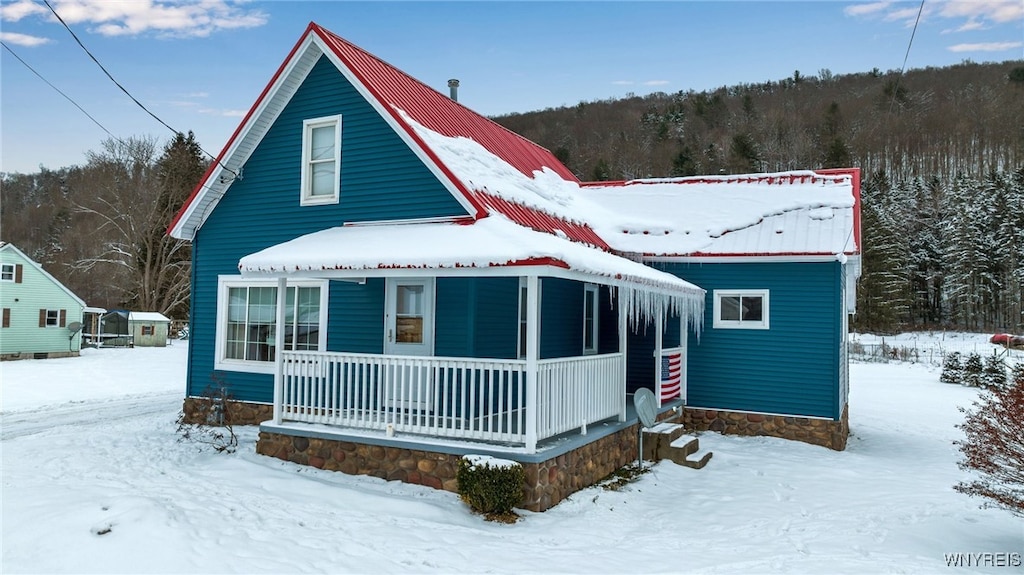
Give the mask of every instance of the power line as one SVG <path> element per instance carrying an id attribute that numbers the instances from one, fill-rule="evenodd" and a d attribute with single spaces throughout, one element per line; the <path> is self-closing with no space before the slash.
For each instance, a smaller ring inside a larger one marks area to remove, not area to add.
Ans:
<path id="1" fill-rule="evenodd" d="M 158 122 L 176 135 L 183 134 L 172 127 L 151 111 L 130 93 L 122 84 L 118 82 L 94 55 L 89 50 L 70 27 L 58 13 L 50 3 L 49 0 L 43 0 L 47 7 L 67 30 L 76 42 L 113 83 L 133 101 L 138 106 Z M 200 150 L 211 158 L 224 169 L 230 172 L 237 178 L 240 177 L 238 173 L 228 168 L 214 156 L 197 144 Z"/>
<path id="2" fill-rule="evenodd" d="M 0 40 L 0 43 L 5 49 L 28 69 L 44 82 L 70 102 L 84 114 L 94 123 L 112 138 L 120 142 L 123 141 L 117 137 L 73 99 L 44 77 L 17 54 L 5 43 Z"/>
<path id="3" fill-rule="evenodd" d="M 893 91 L 893 97 L 890 102 L 889 113 L 891 114 L 894 103 L 898 95 L 899 82 L 905 70 L 911 48 L 922 13 L 925 2 L 925 0 L 921 0 L 921 1 L 912 32 L 905 55 L 905 57 L 898 76 L 897 76 Z"/>

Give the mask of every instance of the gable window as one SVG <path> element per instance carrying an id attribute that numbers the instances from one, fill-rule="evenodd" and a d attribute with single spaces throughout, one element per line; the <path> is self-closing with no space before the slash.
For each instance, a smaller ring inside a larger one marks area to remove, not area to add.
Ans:
<path id="1" fill-rule="evenodd" d="M 769 290 L 714 290 L 714 312 L 713 327 L 727 329 L 769 329 Z"/>
<path id="2" fill-rule="evenodd" d="M 598 286 L 594 284 L 584 284 L 584 314 L 583 354 L 588 355 L 597 354 L 598 350 Z"/>
<path id="3" fill-rule="evenodd" d="M 0 265 L 0 281 L 9 282 L 21 283 L 21 264 L 5 263 Z"/>
<path id="4" fill-rule="evenodd" d="M 275 281 L 244 281 L 239 278 L 221 278 L 218 301 L 217 346 L 216 369 L 263 372 L 272 372 L 276 348 L 277 289 Z M 327 285 L 321 281 L 296 282 L 287 288 L 286 296 L 284 344 L 287 351 L 320 351 L 325 350 Z"/>
<path id="5" fill-rule="evenodd" d="M 303 124 L 302 168 L 301 181 L 301 205 L 317 205 L 338 203 L 340 194 L 341 126 L 341 115 L 305 120 Z"/>

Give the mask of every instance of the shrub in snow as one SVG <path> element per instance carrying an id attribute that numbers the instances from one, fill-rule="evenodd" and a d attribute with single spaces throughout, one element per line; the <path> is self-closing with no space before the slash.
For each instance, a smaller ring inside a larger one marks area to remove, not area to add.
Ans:
<path id="1" fill-rule="evenodd" d="M 988 387 L 1001 387 L 1007 384 L 1006 366 L 1003 360 L 994 354 L 986 358 L 984 368 L 982 385 Z"/>
<path id="2" fill-rule="evenodd" d="M 939 380 L 944 383 L 962 384 L 964 376 L 960 352 L 951 352 L 945 356 L 943 367 Z"/>
<path id="3" fill-rule="evenodd" d="M 965 440 L 955 442 L 964 457 L 958 464 L 961 469 L 978 472 L 982 478 L 977 480 L 961 482 L 953 487 L 958 491 L 973 497 L 981 497 L 987 500 L 980 507 L 996 507 L 1010 510 L 1013 514 L 1024 517 L 1024 368 L 1017 364 L 1014 369 L 1014 380 L 1005 386 L 994 386 L 983 392 L 970 410 L 959 408 L 966 415 L 964 423 L 958 425 L 965 433 Z"/>
<path id="4" fill-rule="evenodd" d="M 457 472 L 458 487 L 460 498 L 474 510 L 493 520 L 514 520 L 515 516 L 512 511 L 522 500 L 525 475 L 523 468 L 519 463 L 477 455 L 466 455 L 460 460 Z"/>
<path id="5" fill-rule="evenodd" d="M 962 383 L 967 386 L 976 387 L 980 386 L 982 382 L 983 369 L 983 364 L 980 355 L 976 353 L 970 353 L 964 365 L 964 375 Z"/>
<path id="6" fill-rule="evenodd" d="M 228 408 L 230 396 L 224 385 L 217 387 L 208 387 L 200 398 L 196 398 L 198 411 L 202 420 L 202 423 L 186 423 L 185 413 L 180 413 L 177 422 L 177 431 L 180 436 L 178 442 L 185 441 L 212 447 L 217 452 L 235 453 L 238 443 L 237 436 L 234 431 L 231 419 L 231 412 Z"/>

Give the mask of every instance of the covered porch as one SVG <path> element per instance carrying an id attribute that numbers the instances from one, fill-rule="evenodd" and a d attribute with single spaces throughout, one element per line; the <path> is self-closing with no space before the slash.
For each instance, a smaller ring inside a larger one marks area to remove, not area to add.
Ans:
<path id="1" fill-rule="evenodd" d="M 696 328 L 702 319 L 703 290 L 680 279 L 614 255 L 503 221 L 498 231 L 515 237 L 489 238 L 486 220 L 470 225 L 433 224 L 340 228 L 306 236 L 244 258 L 239 267 L 245 277 L 276 279 L 278 297 L 274 349 L 285 351 L 274 355 L 273 419 L 264 426 L 291 435 L 305 433 L 319 437 L 361 438 L 390 443 L 406 441 L 422 445 L 461 445 L 524 455 L 537 454 L 566 434 L 584 434 L 601 422 L 623 425 L 627 418 L 627 334 L 650 326 L 660 334 L 665 317 L 673 316 Z M 383 334 L 379 354 L 332 349 L 296 350 L 288 346 L 285 297 L 290 282 L 311 280 L 384 289 Z M 477 353 L 475 357 L 438 353 L 434 332 L 441 331 L 437 302 L 450 300 L 443 287 L 460 280 L 502 281 L 513 289 L 475 309 L 514 309 L 515 329 L 508 325 L 507 313 L 500 329 L 468 335 L 494 339 L 503 352 Z M 428 258 L 421 254 L 370 253 L 363 248 L 358 259 L 342 253 L 325 254 L 322 246 L 382 245 L 365 238 L 397 231 L 420 247 L 431 238 L 434 252 Z M 456 234 L 469 255 L 445 252 L 447 234 Z M 472 246 L 492 246 L 499 253 L 485 257 L 473 253 Z M 315 244 L 322 247 L 311 261 L 305 260 Z M 530 245 L 529 241 L 545 243 L 543 250 Z M 556 296 L 573 293 L 563 301 Z"/>

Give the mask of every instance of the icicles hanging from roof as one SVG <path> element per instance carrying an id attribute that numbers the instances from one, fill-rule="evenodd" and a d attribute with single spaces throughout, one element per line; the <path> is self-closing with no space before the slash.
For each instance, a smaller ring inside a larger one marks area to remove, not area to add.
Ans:
<path id="1" fill-rule="evenodd" d="M 702 290 L 687 294 L 671 295 L 661 292 L 644 289 L 640 286 L 625 284 L 620 284 L 615 286 L 618 291 L 618 300 L 620 304 L 625 306 L 629 326 L 636 332 L 640 327 L 644 326 L 660 317 L 677 316 L 685 312 L 690 329 L 699 334 L 703 328 L 704 318 L 704 291 Z"/>

